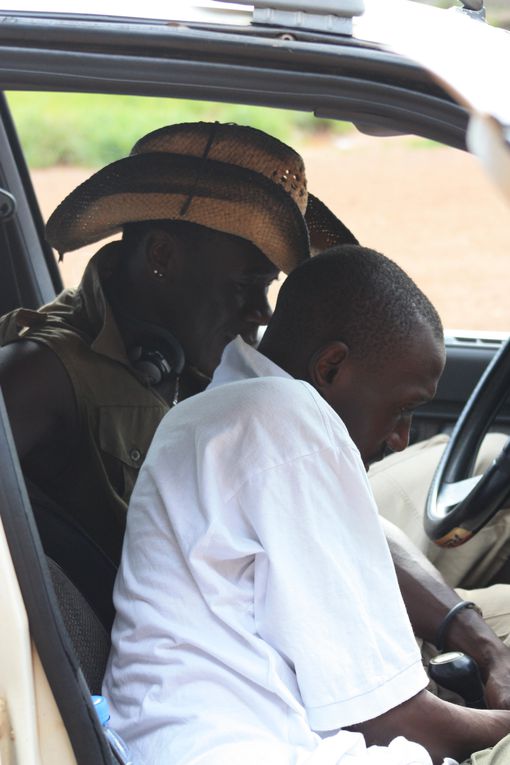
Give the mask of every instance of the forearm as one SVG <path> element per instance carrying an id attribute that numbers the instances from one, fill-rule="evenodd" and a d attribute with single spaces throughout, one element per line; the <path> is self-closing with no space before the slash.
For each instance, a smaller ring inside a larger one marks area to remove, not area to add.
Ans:
<path id="1" fill-rule="evenodd" d="M 460 599 L 453 589 L 447 584 L 439 572 L 418 548 L 414 546 L 407 536 L 395 526 L 384 519 L 381 519 L 395 567 L 399 585 L 409 616 L 415 634 L 428 642 L 433 642 L 439 625 L 446 614 Z"/>
<path id="2" fill-rule="evenodd" d="M 460 599 L 453 589 L 446 583 L 438 571 L 398 528 L 386 522 L 384 527 L 390 549 L 395 566 L 400 588 L 415 634 L 428 642 L 434 643 L 438 628 L 447 613 Z M 478 663 L 484 683 L 489 683 L 487 700 L 490 705 L 507 707 L 510 703 L 510 696 L 506 689 L 507 683 L 506 677 L 510 676 L 510 653 L 506 647 L 486 624 L 481 616 L 474 609 L 464 609 L 459 611 L 449 625 L 445 635 L 444 649 L 449 650 L 459 650 L 471 656 Z"/>
<path id="3" fill-rule="evenodd" d="M 460 762 L 469 757 L 472 753 L 494 745 L 510 731 L 510 711 L 476 710 L 455 705 L 437 698 L 426 690 L 416 696 L 376 718 L 351 727 L 351 729 L 363 733 L 368 744 L 386 746 L 397 736 L 403 736 L 424 746 L 430 754 L 435 765 L 442 762 L 444 757 L 454 757 Z"/>

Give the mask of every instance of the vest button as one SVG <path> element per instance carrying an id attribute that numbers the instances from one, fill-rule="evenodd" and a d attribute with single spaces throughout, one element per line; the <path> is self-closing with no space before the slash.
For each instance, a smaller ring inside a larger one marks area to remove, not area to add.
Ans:
<path id="1" fill-rule="evenodd" d="M 142 456 L 140 450 L 133 448 L 130 452 L 130 457 L 132 461 L 136 463 L 140 461 Z"/>

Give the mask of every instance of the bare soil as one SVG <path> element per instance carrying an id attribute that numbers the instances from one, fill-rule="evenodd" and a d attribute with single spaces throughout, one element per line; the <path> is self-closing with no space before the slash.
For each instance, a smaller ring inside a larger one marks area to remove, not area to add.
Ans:
<path id="1" fill-rule="evenodd" d="M 309 189 L 321 198 L 351 229 L 363 244 L 379 250 L 395 260 L 411 275 L 437 306 L 448 328 L 510 330 L 509 278 L 510 274 L 510 208 L 499 192 L 486 177 L 476 159 L 462 152 L 434 146 L 408 138 L 374 139 L 362 136 L 353 136 L 332 141 L 320 140 L 298 148 L 305 158 Z M 90 174 L 90 170 L 65 167 L 34 171 L 33 177 L 45 218 L 67 193 Z M 70 287 L 78 282 L 86 261 L 97 247 L 90 247 L 66 256 L 61 268 L 65 284 Z"/>

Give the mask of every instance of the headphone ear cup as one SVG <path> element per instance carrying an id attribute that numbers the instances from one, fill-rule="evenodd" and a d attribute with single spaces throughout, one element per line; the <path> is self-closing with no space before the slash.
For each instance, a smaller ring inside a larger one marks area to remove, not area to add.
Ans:
<path id="1" fill-rule="evenodd" d="M 154 386 L 159 384 L 164 380 L 170 377 L 172 373 L 172 367 L 161 351 L 155 348 L 145 348 L 138 346 L 128 353 L 132 365 L 136 370 L 144 374 L 147 378 L 150 385 Z"/>
<path id="2" fill-rule="evenodd" d="M 178 377 L 184 365 L 184 357 L 181 347 L 176 343 L 166 343 L 162 336 L 148 338 L 143 344 L 135 346 L 128 351 L 128 356 L 132 366 L 147 377 L 149 384 L 155 386 L 173 376 Z"/>

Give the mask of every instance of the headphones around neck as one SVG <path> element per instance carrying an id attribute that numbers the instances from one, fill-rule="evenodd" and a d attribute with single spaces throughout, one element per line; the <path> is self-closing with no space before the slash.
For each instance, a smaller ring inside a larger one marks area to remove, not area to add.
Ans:
<path id="1" fill-rule="evenodd" d="M 182 370 L 183 364 L 180 365 L 178 353 L 173 352 L 178 349 L 171 346 L 166 342 L 163 343 L 160 338 L 149 338 L 142 340 L 142 344 L 131 347 L 128 351 L 128 357 L 132 367 L 146 376 L 148 381 L 151 386 L 157 386 L 162 382 L 173 377 L 177 378 Z M 179 346 L 178 350 L 182 351 Z"/>
<path id="2" fill-rule="evenodd" d="M 120 326 L 130 330 L 137 339 L 137 343 L 131 347 L 127 349 L 127 356 L 133 368 L 145 375 L 150 385 L 155 386 L 169 379 L 173 379 L 177 382 L 183 370 L 185 363 L 185 356 L 181 345 L 172 333 L 158 324 L 139 319 L 129 314 L 119 304 L 111 293 L 108 298 Z"/>
<path id="3" fill-rule="evenodd" d="M 133 368 L 145 375 L 150 385 L 155 386 L 170 379 L 177 380 L 182 372 L 185 364 L 184 352 L 179 342 L 171 333 L 158 325 L 131 317 L 126 322 L 123 316 L 123 323 L 136 331 L 139 340 L 136 344 L 127 349 L 127 356 Z"/>
<path id="4" fill-rule="evenodd" d="M 129 319 L 139 332 L 140 339 L 137 344 L 128 349 L 128 357 L 131 364 L 136 370 L 143 373 L 147 378 L 150 385 L 155 386 L 171 378 L 177 379 L 182 372 L 185 362 L 184 352 L 180 344 L 172 334 L 158 325 L 136 319 Z"/>

